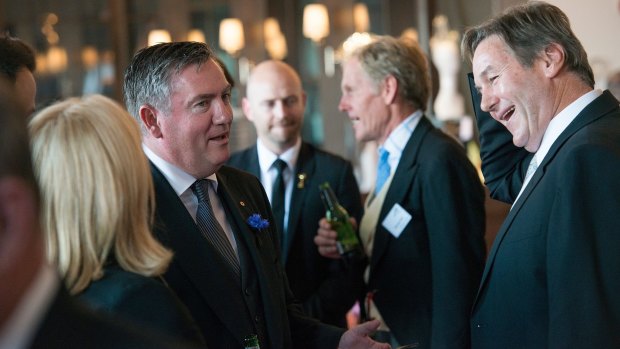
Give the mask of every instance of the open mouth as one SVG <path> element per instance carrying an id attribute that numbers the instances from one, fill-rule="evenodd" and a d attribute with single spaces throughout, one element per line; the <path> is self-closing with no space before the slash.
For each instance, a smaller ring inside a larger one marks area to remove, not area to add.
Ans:
<path id="1" fill-rule="evenodd" d="M 504 114 L 500 116 L 500 120 L 503 121 L 507 121 L 511 118 L 515 111 L 515 107 L 513 106 L 507 110 Z"/>
<path id="2" fill-rule="evenodd" d="M 224 141 L 228 139 L 228 133 L 223 133 L 223 134 L 213 137 L 210 138 L 210 140 L 217 141 Z"/>

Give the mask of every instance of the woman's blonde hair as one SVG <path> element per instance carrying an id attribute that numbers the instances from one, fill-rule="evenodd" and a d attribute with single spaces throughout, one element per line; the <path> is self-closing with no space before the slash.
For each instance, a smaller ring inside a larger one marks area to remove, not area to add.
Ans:
<path id="1" fill-rule="evenodd" d="M 46 238 L 47 259 L 57 266 L 72 295 L 81 292 L 93 281 L 102 277 L 105 263 L 113 257 L 122 269 L 147 276 L 158 276 L 166 270 L 173 255 L 152 236 L 151 229 L 154 210 L 154 190 L 148 162 L 142 151 L 139 127 L 129 114 L 118 104 L 109 98 L 99 95 L 93 95 L 82 98 L 72 98 L 48 107 L 35 115 L 29 124 L 35 170 L 42 192 L 42 224 Z"/>

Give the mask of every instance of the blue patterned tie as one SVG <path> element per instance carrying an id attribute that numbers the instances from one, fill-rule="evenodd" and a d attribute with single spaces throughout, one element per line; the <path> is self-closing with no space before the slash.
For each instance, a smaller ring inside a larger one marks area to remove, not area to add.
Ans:
<path id="1" fill-rule="evenodd" d="M 215 217 L 210 201 L 208 189 L 209 183 L 209 179 L 199 179 L 192 185 L 192 189 L 198 200 L 198 207 L 196 217 L 197 224 L 202 234 L 220 253 L 229 263 L 236 275 L 240 275 L 240 269 L 238 257 L 234 250 L 223 229 Z"/>
<path id="2" fill-rule="evenodd" d="M 377 170 L 376 183 L 374 192 L 376 197 L 380 191 L 390 175 L 390 166 L 388 162 L 389 152 L 382 147 L 379 147 L 379 158 Z"/>

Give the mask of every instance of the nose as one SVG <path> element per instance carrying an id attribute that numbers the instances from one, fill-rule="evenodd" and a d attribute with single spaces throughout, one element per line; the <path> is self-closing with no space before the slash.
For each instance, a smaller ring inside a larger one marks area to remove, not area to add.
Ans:
<path id="1" fill-rule="evenodd" d="M 216 102 L 217 106 L 214 112 L 213 123 L 218 124 L 228 124 L 232 122 L 233 118 L 233 112 L 230 103 L 220 99 Z"/>
<path id="2" fill-rule="evenodd" d="M 341 112 L 346 112 L 344 111 L 348 110 L 348 104 L 345 99 L 345 95 L 341 96 L 338 106 L 338 110 Z"/>
<path id="3" fill-rule="evenodd" d="M 286 108 L 283 102 L 281 101 L 277 101 L 274 105 L 272 111 L 273 109 L 273 114 L 276 119 L 282 119 L 284 118 L 286 113 L 285 108 Z"/>
<path id="4" fill-rule="evenodd" d="M 483 111 L 485 112 L 489 112 L 493 110 L 497 104 L 499 100 L 498 98 L 488 91 L 482 91 L 485 93 L 482 93 L 481 98 L 480 106 Z"/>

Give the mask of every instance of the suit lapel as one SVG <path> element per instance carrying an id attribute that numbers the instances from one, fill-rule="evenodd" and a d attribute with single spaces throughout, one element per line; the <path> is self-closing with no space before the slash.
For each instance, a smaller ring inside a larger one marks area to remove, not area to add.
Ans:
<path id="1" fill-rule="evenodd" d="M 257 146 L 255 143 L 254 146 L 248 149 L 245 154 L 243 158 L 247 161 L 247 171 L 249 172 L 261 180 L 262 180 L 260 166 L 258 158 Z"/>
<path id="2" fill-rule="evenodd" d="M 382 223 L 385 217 L 396 203 L 402 202 L 405 196 L 409 194 L 417 172 L 417 162 L 420 146 L 427 134 L 434 128 L 430 122 L 423 115 L 419 122 L 404 149 L 382 206 L 375 233 L 373 250 L 371 261 L 371 269 L 374 269 L 384 254 L 391 239 L 391 234 L 383 228 Z"/>
<path id="3" fill-rule="evenodd" d="M 260 208 L 252 206 L 253 198 L 263 194 L 256 192 L 250 193 L 243 190 L 238 190 L 234 183 L 235 179 L 226 176 L 218 171 L 218 193 L 227 211 L 228 218 L 235 232 L 238 244 L 245 244 L 248 260 L 242 274 L 244 286 L 252 278 L 256 279 L 259 284 L 264 313 L 270 340 L 273 347 L 282 347 L 281 341 L 285 326 L 279 316 L 281 310 L 274 296 L 274 291 L 272 283 L 274 279 L 274 275 L 269 275 L 265 272 L 273 269 L 274 257 L 278 255 L 273 242 L 266 231 L 255 231 L 250 229 L 245 220 L 252 214 L 258 213 L 266 218 L 271 217 L 270 213 L 261 212 Z"/>
<path id="4" fill-rule="evenodd" d="M 304 206 L 308 191 L 313 189 L 319 184 L 312 181 L 315 170 L 315 162 L 313 150 L 308 144 L 302 143 L 293 179 L 293 188 L 290 206 L 289 204 L 288 229 L 286 243 L 284 247 L 284 253 L 285 259 L 283 263 L 285 265 L 292 242 L 298 229 L 300 219 L 300 215 Z M 300 179 L 302 175 L 304 179 Z"/>
<path id="5" fill-rule="evenodd" d="M 618 108 L 618 101 L 613 97 L 609 91 L 606 91 L 580 112 L 577 116 L 561 134 L 553 144 L 549 151 L 519 198 L 514 204 L 501 227 L 495 239 L 487 260 L 476 299 L 474 305 L 475 306 L 485 285 L 497 254 L 498 249 L 517 215 L 531 194 L 543 177 L 549 164 L 555 157 L 560 149 L 570 138 L 574 134 L 579 130 L 589 124 L 599 119 L 613 110 Z"/>
<path id="6" fill-rule="evenodd" d="M 242 332 L 246 326 L 240 326 L 239 322 L 242 317 L 237 314 L 247 311 L 241 297 L 222 297 L 222 288 L 230 292 L 241 292 L 240 283 L 226 262 L 201 234 L 190 214 L 165 178 L 155 166 L 151 165 L 157 196 L 157 213 L 165 227 L 163 227 L 164 235 L 161 240 L 170 246 L 175 252 L 174 258 L 179 266 L 200 292 L 204 300 L 213 310 L 232 333 L 241 341 L 247 333 Z"/>

